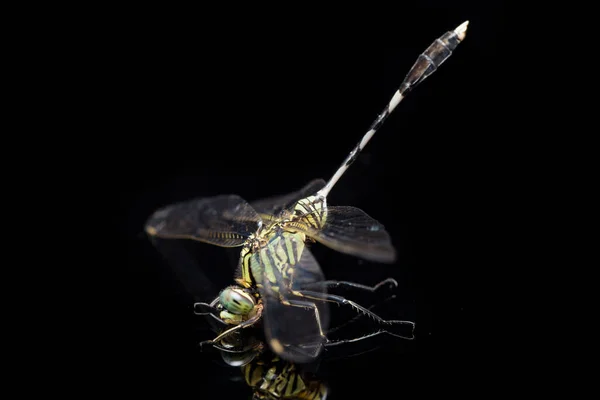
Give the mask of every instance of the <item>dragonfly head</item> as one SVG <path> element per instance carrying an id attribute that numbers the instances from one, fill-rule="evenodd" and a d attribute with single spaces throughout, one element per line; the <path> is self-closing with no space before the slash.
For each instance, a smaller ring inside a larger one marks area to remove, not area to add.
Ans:
<path id="1" fill-rule="evenodd" d="M 256 300 L 249 290 L 236 286 L 229 286 L 222 291 L 219 296 L 219 301 L 226 310 L 232 314 L 237 315 L 245 315 L 250 313 L 254 308 L 256 304 Z"/>

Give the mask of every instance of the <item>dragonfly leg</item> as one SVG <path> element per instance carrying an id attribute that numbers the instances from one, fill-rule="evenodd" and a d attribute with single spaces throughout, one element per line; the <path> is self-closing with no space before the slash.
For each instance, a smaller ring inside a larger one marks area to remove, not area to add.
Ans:
<path id="1" fill-rule="evenodd" d="M 331 340 L 325 345 L 327 347 L 352 343 L 367 339 L 383 334 L 387 334 L 392 336 L 401 338 L 409 340 L 414 340 L 414 325 L 412 322 L 413 328 L 410 337 L 394 333 L 384 330 L 380 330 L 354 338 L 349 339 Z"/>
<path id="2" fill-rule="evenodd" d="M 214 314 L 218 315 L 219 314 L 219 310 L 215 307 L 207 303 L 196 302 L 198 303 L 194 303 L 193 307 L 195 316 L 196 315 L 203 315 Z M 199 309 L 203 309 L 208 311 L 197 311 Z"/>
<path id="3" fill-rule="evenodd" d="M 203 346 L 207 345 L 211 345 L 216 348 L 220 350 L 221 348 L 212 340 L 206 340 L 199 343 L 200 351 L 202 351 Z"/>
<path id="4" fill-rule="evenodd" d="M 195 315 L 204 316 L 209 316 L 216 320 L 219 323 L 223 325 L 227 325 L 228 324 L 219 317 L 220 313 L 218 309 L 214 307 L 210 304 L 204 303 L 194 303 L 194 313 Z M 197 311 L 197 307 L 201 309 L 205 309 L 208 311 Z"/>
<path id="5" fill-rule="evenodd" d="M 244 353 L 253 350 L 260 351 L 262 344 L 260 343 L 255 344 L 247 346 L 241 349 L 235 349 L 227 348 L 219 344 L 213 340 L 206 340 L 199 343 L 200 349 L 206 345 L 211 345 L 217 350 L 229 353 Z"/>
<path id="6" fill-rule="evenodd" d="M 194 313 L 197 315 L 203 315 L 212 314 L 219 315 L 219 311 L 216 307 L 219 301 L 219 296 L 217 296 L 210 304 L 202 302 L 196 302 L 193 307 L 194 309 Z M 201 307 L 210 310 L 207 312 L 198 312 L 196 311 L 196 307 Z"/>
<path id="7" fill-rule="evenodd" d="M 377 331 L 353 338 L 349 339 L 330 340 L 321 347 L 329 348 L 334 346 L 338 346 L 357 342 L 378 336 L 384 334 L 404 339 L 410 340 L 414 340 L 414 326 L 410 336 L 406 336 L 393 333 L 382 329 Z M 354 354 L 351 356 L 355 356 L 366 353 L 361 351 L 361 353 Z M 348 354 L 345 353 L 343 358 L 347 358 Z M 375 350 L 376 348 L 365 351 L 367 352 Z M 298 352 L 302 347 L 302 350 L 304 346 L 299 346 Z M 310 356 L 312 354 L 307 352 L 305 354 Z M 314 355 L 316 357 L 319 347 Z"/>
<path id="8" fill-rule="evenodd" d="M 334 302 L 339 304 L 350 305 L 358 311 L 372 318 L 376 321 L 383 324 L 393 324 L 414 325 L 414 323 L 409 321 L 395 320 L 385 320 L 374 313 L 353 301 L 347 299 L 341 296 L 317 292 L 309 291 L 292 291 L 293 294 L 298 296 L 315 300 Z"/>
<path id="9" fill-rule="evenodd" d="M 396 337 L 409 340 L 414 340 L 414 333 L 411 333 L 410 337 L 396 334 L 390 332 L 385 330 L 378 330 L 378 331 L 367 334 L 357 337 L 349 339 L 331 340 L 328 343 L 324 344 L 324 348 L 329 348 L 333 347 L 357 342 L 385 334 Z M 378 349 L 381 346 L 377 346 L 358 353 L 349 354 L 348 352 L 344 352 L 343 356 L 340 358 L 346 359 L 350 357 L 358 356 Z M 341 357 L 328 357 L 329 360 L 337 359 Z"/>
<path id="10" fill-rule="evenodd" d="M 359 320 L 359 319 L 367 317 L 365 314 L 359 313 L 358 314 L 349 320 L 328 330 L 327 334 L 330 335 L 329 334 L 333 333 L 338 330 Z M 368 308 L 370 312 L 375 307 L 379 305 L 387 302 L 397 297 L 393 295 L 388 297 L 381 302 L 377 304 L 372 305 Z"/>
<path id="11" fill-rule="evenodd" d="M 209 342 L 219 342 L 224 338 L 239 330 L 252 326 L 259 320 L 262 314 L 262 306 L 258 304 L 255 308 L 257 309 L 256 313 L 252 317 L 245 321 L 241 322 L 241 323 L 226 330 L 218 335 L 218 336 Z"/>
<path id="12" fill-rule="evenodd" d="M 346 287 L 354 288 L 371 292 L 375 292 L 383 286 L 388 285 L 392 288 L 396 288 L 398 284 L 396 280 L 392 278 L 388 278 L 372 286 L 368 286 L 353 282 L 345 281 L 338 281 L 332 280 L 317 282 L 312 283 L 301 286 L 300 290 L 317 289 L 331 288 Z"/>
<path id="13" fill-rule="evenodd" d="M 311 309 L 314 311 L 314 315 L 316 320 L 319 331 L 321 337 L 327 341 L 327 339 L 322 328 L 320 315 L 318 308 L 316 304 L 312 302 L 304 300 L 290 299 L 281 296 L 281 303 L 287 306 L 299 307 L 307 309 Z"/>
<path id="14" fill-rule="evenodd" d="M 231 353 L 238 354 L 245 353 L 252 350 L 255 351 L 262 351 L 262 346 L 264 345 L 260 342 L 258 342 L 254 344 L 246 346 L 245 347 L 241 349 L 237 349 L 227 348 L 215 343 L 212 343 L 214 341 L 210 340 L 209 341 L 201 342 L 200 345 L 203 343 L 207 342 L 211 342 L 213 346 L 215 348 L 219 350 L 227 353 Z"/>

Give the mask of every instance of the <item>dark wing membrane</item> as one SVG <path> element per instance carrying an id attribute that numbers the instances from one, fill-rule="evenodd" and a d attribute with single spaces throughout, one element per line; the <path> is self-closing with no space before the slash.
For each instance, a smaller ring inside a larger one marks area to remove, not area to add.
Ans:
<path id="1" fill-rule="evenodd" d="M 304 244 L 299 235 L 285 232 L 274 239 L 254 257 L 254 262 L 259 262 L 261 266 L 253 268 L 253 273 L 262 275 L 261 284 L 259 288 L 264 305 L 263 318 L 266 339 L 271 349 L 282 358 L 292 362 L 302 363 L 312 361 L 319 356 L 324 344 L 324 339 L 320 334 L 313 304 L 316 305 L 322 329 L 325 333 L 329 325 L 329 314 L 328 303 L 295 295 L 289 289 L 304 284 L 323 281 L 324 277 L 316 260 Z M 271 268 L 278 265 L 282 267 L 283 275 L 278 268 Z M 294 252 L 292 257 L 285 253 Z"/>
<path id="2" fill-rule="evenodd" d="M 315 194 L 319 190 L 325 186 L 326 182 L 322 179 L 314 179 L 307 184 L 300 190 L 287 194 L 258 200 L 251 203 L 253 208 L 260 214 L 275 215 L 288 208 L 301 199 Z"/>
<path id="3" fill-rule="evenodd" d="M 261 223 L 260 216 L 245 200 L 236 195 L 222 195 L 209 198 L 196 199 L 167 206 L 158 210 L 147 220 L 145 228 L 149 235 L 163 238 L 182 239 L 190 239 L 225 247 L 234 247 L 242 245 L 250 234 L 255 233 Z"/>
<path id="4" fill-rule="evenodd" d="M 397 257 L 389 235 L 383 225 L 358 208 L 347 206 L 328 206 L 325 224 L 320 230 L 303 223 L 307 228 L 301 229 L 311 238 L 337 251 L 359 257 L 367 260 L 386 263 L 393 263 Z"/>

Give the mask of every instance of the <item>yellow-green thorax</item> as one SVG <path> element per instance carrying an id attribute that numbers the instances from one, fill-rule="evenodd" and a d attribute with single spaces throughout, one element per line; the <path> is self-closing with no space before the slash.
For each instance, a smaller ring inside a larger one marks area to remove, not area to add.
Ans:
<path id="1" fill-rule="evenodd" d="M 286 211 L 276 217 L 272 216 L 265 216 L 266 224 L 254 234 L 249 237 L 240 254 L 240 260 L 241 278 L 235 279 L 237 283 L 246 288 L 252 287 L 257 284 L 261 284 L 263 272 L 272 284 L 277 282 L 276 274 L 281 274 L 285 278 L 292 275 L 289 268 L 294 266 L 301 257 L 306 239 L 304 232 L 310 229 L 320 229 L 324 226 L 327 216 L 327 210 L 325 198 L 317 196 L 309 196 L 298 201 L 295 205 L 292 212 Z"/>
<path id="2" fill-rule="evenodd" d="M 273 285 L 281 281 L 277 277 L 288 279 L 292 276 L 293 266 L 297 264 L 301 256 L 305 246 L 304 242 L 306 238 L 304 234 L 299 232 L 288 232 L 281 229 L 277 231 L 271 232 L 265 245 L 255 250 L 250 247 L 246 247 L 242 250 L 240 258 L 241 268 L 241 278 L 236 281 L 243 286 L 250 287 L 263 284 L 263 275 L 267 278 L 274 290 L 278 290 Z"/>

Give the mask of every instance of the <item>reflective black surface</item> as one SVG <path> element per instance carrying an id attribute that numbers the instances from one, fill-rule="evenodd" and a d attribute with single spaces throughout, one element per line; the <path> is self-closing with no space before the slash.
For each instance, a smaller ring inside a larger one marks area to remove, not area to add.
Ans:
<path id="1" fill-rule="evenodd" d="M 327 278 L 374 284 L 390 276 L 399 281 L 395 299 L 380 306 L 380 316 L 417 321 L 415 341 L 376 338 L 363 351 L 381 343 L 385 346 L 359 356 L 328 363 L 321 371 L 331 387 L 330 399 L 346 398 L 359 392 L 382 398 L 389 393 L 407 394 L 430 386 L 433 375 L 459 377 L 468 367 L 479 325 L 474 286 L 486 259 L 481 246 L 485 241 L 479 234 L 486 223 L 486 198 L 494 195 L 487 186 L 486 147 L 491 144 L 482 137 L 494 119 L 490 93 L 503 93 L 495 77 L 497 49 L 502 38 L 502 11 L 501 6 L 435 3 L 427 6 L 409 6 L 404 19 L 378 39 L 366 35 L 361 41 L 344 40 L 344 33 L 269 35 L 259 40 L 239 36 L 232 42 L 196 32 L 197 37 L 175 31 L 117 47 L 112 56 L 119 69 L 106 80 L 116 90 L 107 111 L 105 140 L 110 140 L 112 150 L 106 160 L 112 171 L 99 186 L 98 192 L 110 192 L 112 201 L 108 220 L 119 228 L 104 243 L 113 262 L 102 267 L 116 287 L 109 289 L 111 323 L 107 340 L 114 379 L 135 390 L 152 391 L 153 384 L 198 390 L 198 398 L 218 398 L 207 393 L 223 393 L 222 398 L 248 398 L 249 388 L 234 376 L 241 376 L 237 368 L 217 366 L 218 352 L 200 353 L 196 343 L 213 335 L 192 312 L 189 293 L 143 233 L 144 220 L 159 206 L 194 197 L 233 193 L 250 200 L 294 191 L 313 178 L 328 179 L 396 89 L 420 53 L 437 37 L 466 20 L 470 20 L 467 38 L 440 69 L 401 103 L 331 193 L 329 204 L 357 206 L 385 225 L 399 254 L 394 265 L 367 263 L 316 245 L 311 248 Z M 208 245 L 181 244 L 190 257 L 224 285 L 230 284 L 237 252 Z M 353 312 L 340 309 L 343 318 Z"/>

